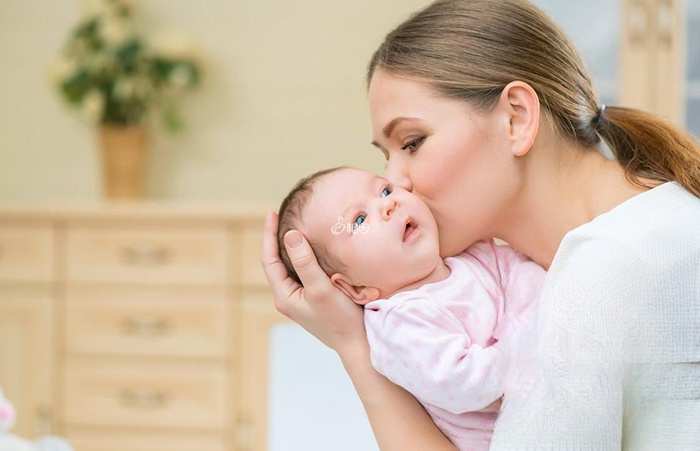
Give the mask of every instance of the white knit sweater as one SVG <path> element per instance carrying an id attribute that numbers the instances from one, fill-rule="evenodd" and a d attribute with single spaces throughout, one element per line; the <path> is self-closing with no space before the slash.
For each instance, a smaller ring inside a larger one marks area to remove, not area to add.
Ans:
<path id="1" fill-rule="evenodd" d="M 563 240 L 545 281 L 537 323 L 532 337 L 534 354 L 506 395 L 490 449 L 512 451 L 521 449 L 552 450 L 700 450 L 700 200 L 675 183 L 666 183 L 632 198 L 592 221 L 568 233 Z"/>

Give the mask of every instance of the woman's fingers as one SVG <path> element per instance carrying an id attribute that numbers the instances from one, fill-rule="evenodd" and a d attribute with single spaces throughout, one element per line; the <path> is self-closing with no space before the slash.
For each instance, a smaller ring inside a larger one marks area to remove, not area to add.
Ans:
<path id="1" fill-rule="evenodd" d="M 273 292 L 276 308 L 285 315 L 290 316 L 291 302 L 295 295 L 302 287 L 293 279 L 289 276 L 286 268 L 279 256 L 279 252 L 277 236 L 278 228 L 278 221 L 277 214 L 273 212 L 269 212 L 266 217 L 263 236 L 262 263 L 265 274 L 269 284 Z"/>
<path id="2" fill-rule="evenodd" d="M 337 351 L 340 346 L 351 345 L 358 342 L 366 342 L 363 321 L 363 310 L 331 283 L 329 278 L 320 267 L 310 245 L 303 235 L 297 231 L 289 231 L 285 236 L 285 245 L 290 259 L 303 285 L 298 283 L 288 275 L 286 268 L 280 258 L 277 238 L 278 228 L 278 219 L 276 213 L 270 212 L 266 218 L 264 229 L 262 263 L 273 294 L 277 310 L 299 324 L 324 343 Z"/>
<path id="3" fill-rule="evenodd" d="M 295 230 L 289 230 L 284 237 L 284 241 L 287 252 L 294 268 L 305 289 L 307 299 L 324 299 L 329 295 L 329 291 L 332 287 L 329 277 L 321 268 L 309 243 L 301 233 Z"/>

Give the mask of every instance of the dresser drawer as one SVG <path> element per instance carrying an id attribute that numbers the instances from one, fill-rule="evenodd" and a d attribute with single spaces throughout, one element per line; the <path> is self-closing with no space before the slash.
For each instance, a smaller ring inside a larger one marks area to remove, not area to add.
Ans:
<path id="1" fill-rule="evenodd" d="M 226 441 L 222 434 L 199 435 L 195 434 L 172 432 L 165 433 L 151 430 L 147 433 L 138 433 L 131 431 L 118 431 L 99 429 L 98 430 L 81 428 L 66 428 L 63 434 L 71 445 L 76 451 L 207 451 L 230 451 L 231 447 L 226 445 Z"/>
<path id="2" fill-rule="evenodd" d="M 240 266 L 241 282 L 246 285 L 265 286 L 269 286 L 263 270 L 261 261 L 262 251 L 263 223 L 259 224 L 249 224 L 242 228 L 240 236 L 240 252 L 234 252 L 240 259 Z"/>
<path id="3" fill-rule="evenodd" d="M 0 227 L 0 281 L 50 281 L 53 277 L 54 255 L 54 232 L 52 227 L 47 224 L 42 225 L 32 224 L 13 223 L 9 224 L 3 223 Z"/>
<path id="4" fill-rule="evenodd" d="M 113 286 L 82 284 L 71 284 L 67 287 L 66 302 L 66 339 L 68 352 L 155 356 L 214 357 L 222 358 L 226 355 L 227 345 L 230 341 L 227 329 L 227 305 L 224 288 L 189 286 L 174 288 Z"/>
<path id="5" fill-rule="evenodd" d="M 226 388 L 228 375 L 221 366 L 198 364 L 184 364 L 149 362 L 124 362 L 80 361 L 68 361 L 64 375 L 64 417 L 67 424 L 142 428 L 157 427 L 220 429 L 230 425 L 229 410 L 232 401 Z"/>
<path id="6" fill-rule="evenodd" d="M 134 226 L 106 227 L 91 227 L 74 225 L 67 228 L 67 277 L 69 281 L 104 281 L 121 282 L 223 284 L 226 280 L 228 267 L 226 253 L 228 241 L 228 236 L 224 226 L 179 227 Z"/>

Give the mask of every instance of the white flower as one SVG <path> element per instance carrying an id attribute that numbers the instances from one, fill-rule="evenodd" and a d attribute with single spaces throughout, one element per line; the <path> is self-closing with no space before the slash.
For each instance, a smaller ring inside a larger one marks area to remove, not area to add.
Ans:
<path id="1" fill-rule="evenodd" d="M 136 93 L 136 83 L 133 77 L 120 77 L 115 81 L 114 88 L 114 96 L 118 99 L 122 100 L 126 100 L 134 97 Z"/>
<path id="2" fill-rule="evenodd" d="M 94 89 L 85 94 L 82 100 L 81 113 L 84 119 L 93 124 L 98 123 L 102 117 L 104 108 L 105 100 L 101 92 L 96 89 Z"/>
<path id="3" fill-rule="evenodd" d="M 115 60 L 116 58 L 113 54 L 105 52 L 93 54 L 88 60 L 87 63 L 87 67 L 90 72 L 95 73 L 100 73 L 105 71 L 115 64 Z"/>
<path id="4" fill-rule="evenodd" d="M 78 62 L 74 59 L 63 56 L 56 59 L 49 69 L 49 78 L 51 83 L 57 85 L 61 84 L 74 75 L 78 67 Z"/>
<path id="5" fill-rule="evenodd" d="M 149 94 L 151 90 L 151 83 L 145 76 L 134 77 L 134 92 L 135 96 L 142 98 L 146 98 Z"/>
<path id="6" fill-rule="evenodd" d="M 100 19 L 98 27 L 98 32 L 100 37 L 108 46 L 117 47 L 125 43 L 131 36 L 131 31 L 122 19 L 108 16 Z"/>
<path id="7" fill-rule="evenodd" d="M 192 81 L 192 75 L 191 71 L 184 67 L 178 65 L 169 75 L 169 80 L 173 87 L 179 89 L 187 87 Z"/>

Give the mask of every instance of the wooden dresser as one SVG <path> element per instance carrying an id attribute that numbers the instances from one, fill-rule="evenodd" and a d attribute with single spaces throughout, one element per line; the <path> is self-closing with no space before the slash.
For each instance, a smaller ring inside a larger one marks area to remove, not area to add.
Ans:
<path id="1" fill-rule="evenodd" d="M 149 204 L 117 204 L 82 208 L 0 208 L 0 386 L 16 406 L 19 416 L 14 432 L 26 438 L 49 432 L 63 435 L 80 451 L 120 451 L 265 450 L 266 354 L 268 326 L 285 320 L 275 310 L 259 261 L 264 210 L 238 206 L 190 207 Z"/>

